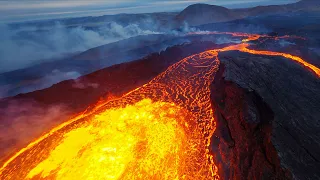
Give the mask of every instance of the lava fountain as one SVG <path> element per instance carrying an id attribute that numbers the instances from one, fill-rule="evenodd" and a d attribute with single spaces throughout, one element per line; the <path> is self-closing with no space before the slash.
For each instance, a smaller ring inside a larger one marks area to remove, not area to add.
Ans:
<path id="1" fill-rule="evenodd" d="M 0 179 L 131 179 L 219 179 L 210 148 L 210 141 L 215 129 L 215 122 L 213 116 L 213 111 L 210 101 L 210 85 L 219 66 L 218 52 L 235 50 L 253 54 L 276 56 L 283 56 L 301 64 L 313 71 L 316 75 L 320 77 L 320 70 L 297 56 L 276 52 L 251 50 L 247 42 L 268 36 L 232 33 L 226 33 L 233 36 L 244 37 L 241 44 L 210 50 L 190 56 L 171 66 L 147 84 L 130 92 L 119 98 L 110 100 L 97 104 L 95 108 L 60 125 L 22 149 L 4 163 L 0 170 Z"/>

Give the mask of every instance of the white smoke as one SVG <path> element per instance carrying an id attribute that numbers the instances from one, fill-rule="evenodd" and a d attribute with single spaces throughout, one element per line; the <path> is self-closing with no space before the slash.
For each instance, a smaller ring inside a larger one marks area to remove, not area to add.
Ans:
<path id="1" fill-rule="evenodd" d="M 12 28 L 5 24 L 0 25 L 0 73 L 22 68 L 45 61 L 51 61 L 55 58 L 58 58 L 65 55 L 83 51 L 98 46 L 117 41 L 123 39 L 139 35 L 153 34 L 158 33 L 148 30 L 142 30 L 138 25 L 132 24 L 125 26 L 120 25 L 114 22 L 112 22 L 105 25 L 101 26 L 96 30 L 89 30 L 82 27 L 81 26 L 69 28 L 58 23 L 55 26 L 45 29 L 34 26 L 16 28 Z"/>

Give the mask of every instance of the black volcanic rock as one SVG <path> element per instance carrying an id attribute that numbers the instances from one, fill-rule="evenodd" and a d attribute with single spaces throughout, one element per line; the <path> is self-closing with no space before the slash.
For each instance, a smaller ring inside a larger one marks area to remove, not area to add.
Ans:
<path id="1" fill-rule="evenodd" d="M 217 124 L 217 129 L 213 138 L 213 149 L 220 176 L 225 179 L 320 179 L 320 173 L 320 110 L 320 80 L 314 73 L 287 59 L 280 57 L 260 56 L 237 52 L 224 52 L 219 55 L 222 65 L 212 85 L 212 102 L 215 112 Z"/>
<path id="2" fill-rule="evenodd" d="M 271 129 L 271 124 L 274 117 L 274 113 L 258 94 L 249 91 L 230 81 L 227 81 L 222 77 L 224 70 L 223 64 L 216 75 L 216 78 L 212 87 L 212 98 L 215 110 L 215 117 L 217 124 L 217 128 L 212 143 L 216 165 L 218 165 L 219 175 L 224 179 L 290 179 L 291 175 L 284 169 L 280 167 L 279 158 L 277 157 L 275 149 L 270 141 Z"/>

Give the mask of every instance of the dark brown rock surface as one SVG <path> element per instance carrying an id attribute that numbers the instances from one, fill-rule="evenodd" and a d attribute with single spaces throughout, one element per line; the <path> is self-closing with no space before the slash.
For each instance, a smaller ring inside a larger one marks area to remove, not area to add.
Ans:
<path id="1" fill-rule="evenodd" d="M 224 179 L 320 179 L 320 79 L 311 72 L 290 60 L 280 57 L 260 56 L 237 52 L 226 52 L 219 55 L 222 64 L 212 85 L 212 101 L 216 116 L 217 128 L 213 141 L 213 149 L 220 176 Z"/>

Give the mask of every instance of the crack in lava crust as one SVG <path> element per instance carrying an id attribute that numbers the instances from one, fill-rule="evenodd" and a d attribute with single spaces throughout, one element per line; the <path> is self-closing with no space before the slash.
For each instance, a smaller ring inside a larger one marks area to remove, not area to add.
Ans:
<path id="1" fill-rule="evenodd" d="M 320 70 L 299 57 L 284 53 L 252 50 L 247 42 L 261 38 L 272 38 L 276 40 L 280 38 L 290 38 L 289 36 L 275 37 L 254 34 L 234 33 L 224 33 L 238 37 L 243 37 L 242 43 L 219 49 L 210 50 L 190 56 L 171 66 L 164 72 L 145 85 L 130 92 L 120 98 L 99 103 L 95 108 L 83 114 L 60 125 L 22 149 L 9 159 L 0 169 L 0 179 L 125 179 L 219 179 L 210 149 L 210 141 L 215 129 L 215 122 L 213 116 L 213 111 L 210 101 L 210 85 L 219 66 L 218 52 L 235 50 L 253 54 L 276 56 L 283 56 L 299 63 L 310 69 L 319 77 Z M 211 34 L 221 34 L 212 31 Z"/>

